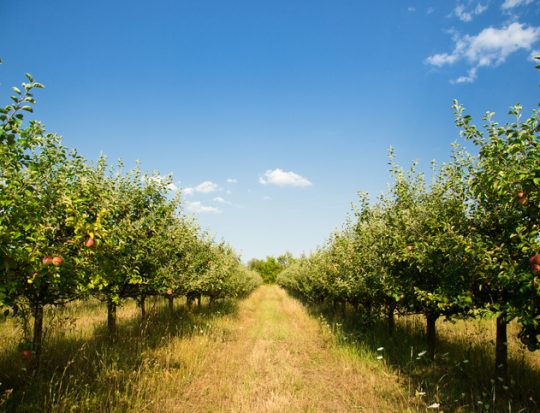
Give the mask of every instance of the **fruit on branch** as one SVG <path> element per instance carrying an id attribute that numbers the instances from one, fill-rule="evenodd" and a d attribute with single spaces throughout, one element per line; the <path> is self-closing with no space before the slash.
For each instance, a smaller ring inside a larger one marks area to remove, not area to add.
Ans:
<path id="1" fill-rule="evenodd" d="M 52 258 L 52 264 L 56 266 L 60 266 L 63 262 L 64 261 L 62 257 L 58 256 L 56 256 Z"/>
<path id="2" fill-rule="evenodd" d="M 53 257 L 49 256 L 47 256 L 42 259 L 43 266 L 44 265 L 49 265 L 53 263 Z"/>
<path id="3" fill-rule="evenodd" d="M 95 246 L 95 240 L 93 238 L 89 238 L 85 241 L 84 245 L 88 248 L 91 248 Z"/>

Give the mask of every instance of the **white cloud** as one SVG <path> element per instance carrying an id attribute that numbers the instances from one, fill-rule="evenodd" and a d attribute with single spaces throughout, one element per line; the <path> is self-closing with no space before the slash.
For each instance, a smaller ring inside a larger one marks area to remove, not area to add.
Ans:
<path id="1" fill-rule="evenodd" d="M 472 21 L 473 17 L 481 14 L 488 9 L 488 5 L 483 5 L 479 3 L 472 9 L 468 9 L 467 6 L 461 3 L 458 3 L 455 8 L 453 12 L 454 15 L 464 22 L 468 22 Z"/>
<path id="2" fill-rule="evenodd" d="M 455 62 L 458 58 L 459 57 L 455 54 L 442 53 L 440 54 L 436 54 L 428 57 L 426 60 L 427 63 L 435 66 L 440 67 L 446 64 L 451 64 Z"/>
<path id="3" fill-rule="evenodd" d="M 221 197 L 216 197 L 212 199 L 214 200 L 212 201 L 226 205 L 231 205 L 233 204 L 229 201 L 228 201 Z"/>
<path id="4" fill-rule="evenodd" d="M 217 184 L 210 181 L 204 181 L 195 187 L 191 187 L 185 188 L 182 192 L 186 195 L 192 195 L 196 192 L 205 194 L 215 192 L 219 190 L 220 189 L 218 185 Z"/>
<path id="5" fill-rule="evenodd" d="M 238 183 L 238 180 L 235 178 L 228 178 L 227 181 L 227 183 L 234 184 Z"/>
<path id="6" fill-rule="evenodd" d="M 511 9 L 518 6 L 531 4 L 534 0 L 505 0 L 501 7 L 504 11 L 505 10 Z"/>
<path id="7" fill-rule="evenodd" d="M 529 56 L 529 60 L 536 63 L 540 63 L 537 59 L 534 59 L 539 56 L 540 56 L 540 49 L 535 49 L 534 51 L 533 49 Z"/>
<path id="8" fill-rule="evenodd" d="M 452 64 L 459 60 L 465 59 L 471 67 L 467 75 L 458 78 L 452 82 L 457 83 L 470 83 L 476 79 L 478 69 L 482 67 L 497 66 L 505 62 L 509 55 L 521 49 L 530 50 L 534 43 L 540 39 L 540 27 L 527 26 L 517 22 L 515 22 L 500 29 L 489 27 L 484 29 L 476 36 L 467 35 L 463 36 L 455 35 L 454 38 L 455 45 L 452 53 L 441 53 L 430 56 L 426 59 L 426 63 L 435 66 L 440 67 L 448 64 Z"/>
<path id="9" fill-rule="evenodd" d="M 223 212 L 218 208 L 210 206 L 207 206 L 198 201 L 194 201 L 196 202 L 187 202 L 186 206 L 188 211 L 196 213 L 211 213 L 220 214 Z"/>
<path id="10" fill-rule="evenodd" d="M 303 177 L 291 171 L 290 172 L 286 172 L 278 168 L 274 170 L 267 170 L 264 175 L 265 176 L 259 178 L 259 183 L 265 185 L 289 186 L 300 187 L 307 187 L 313 185 L 310 181 Z"/>
<path id="11" fill-rule="evenodd" d="M 167 185 L 167 187 L 169 190 L 176 191 L 178 190 L 178 187 L 173 183 L 171 183 Z"/>
<path id="12" fill-rule="evenodd" d="M 210 181 L 206 181 L 199 184 L 196 188 L 195 186 L 195 191 L 201 193 L 211 193 L 216 191 L 220 188 L 219 187 L 218 185 Z"/>
<path id="13" fill-rule="evenodd" d="M 473 83 L 477 76 L 477 69 L 478 68 L 474 67 L 468 71 L 467 75 L 463 75 L 452 81 L 452 83 L 458 84 L 467 83 Z"/>
<path id="14" fill-rule="evenodd" d="M 194 193 L 194 188 L 189 187 L 184 189 L 183 188 L 182 193 L 185 195 L 190 196 L 188 195 L 193 195 Z"/>

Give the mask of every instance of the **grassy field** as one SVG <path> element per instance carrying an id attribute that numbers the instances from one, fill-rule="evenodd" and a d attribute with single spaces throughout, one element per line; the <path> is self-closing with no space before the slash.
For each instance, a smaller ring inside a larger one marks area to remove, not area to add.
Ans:
<path id="1" fill-rule="evenodd" d="M 412 317 L 399 319 L 394 337 L 387 337 L 385 327 L 376 323 L 367 326 L 358 315 L 334 316 L 323 308 L 306 307 L 277 286 L 263 286 L 245 300 L 220 302 L 187 311 L 182 302 L 178 302 L 172 314 L 163 301 L 150 302 L 149 317 L 141 323 L 138 310 L 132 302 L 128 302 L 119 313 L 119 341 L 112 346 L 107 343 L 105 332 L 105 307 L 99 302 L 74 303 L 64 308 L 48 312 L 46 339 L 42 368 L 36 372 L 28 367 L 15 347 L 20 337 L 20 327 L 11 319 L 0 322 L 0 409 L 12 412 L 231 412 L 303 412 L 512 411 L 540 411 L 537 406 L 540 378 L 540 362 L 537 355 L 522 351 L 514 340 L 510 344 L 512 382 L 506 390 L 491 383 L 493 326 L 489 319 L 478 322 L 439 323 L 441 337 L 439 354 L 434 364 L 417 355 L 423 351 L 422 320 Z M 440 408 L 427 408 L 437 402 Z"/>
<path id="2" fill-rule="evenodd" d="M 435 362 L 429 362 L 425 334 L 425 319 L 420 316 L 409 316 L 397 317 L 395 333 L 389 337 L 386 322 L 377 320 L 365 320 L 351 309 L 338 311 L 322 306 L 310 306 L 310 312 L 313 317 L 317 317 L 332 330 L 340 348 L 362 356 L 367 352 L 377 352 L 380 360 L 393 369 L 407 385 L 408 393 L 428 405 L 439 404 L 438 408 L 427 411 L 464 412 L 540 412 L 540 354 L 529 352 L 516 337 L 520 327 L 513 322 L 508 327 L 509 382 L 501 383 L 494 379 L 494 344 L 496 324 L 494 319 L 446 321 L 441 318 L 437 323 L 438 342 Z"/>

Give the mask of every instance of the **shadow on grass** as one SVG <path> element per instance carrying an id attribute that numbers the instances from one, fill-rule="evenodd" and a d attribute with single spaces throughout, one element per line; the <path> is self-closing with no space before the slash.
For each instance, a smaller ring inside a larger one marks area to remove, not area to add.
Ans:
<path id="1" fill-rule="evenodd" d="M 540 412 L 540 368 L 527 361 L 523 354 L 509 354 L 509 379 L 507 383 L 501 383 L 494 379 L 494 341 L 486 337 L 484 332 L 454 334 L 448 338 L 441 329 L 438 339 L 435 362 L 430 362 L 427 353 L 424 318 L 398 317 L 393 335 L 389 334 L 386 322 L 382 319 L 363 317 L 352 308 L 335 312 L 331 306 L 319 305 L 304 302 L 311 315 L 318 318 L 329 326 L 335 334 L 341 347 L 353 349 L 361 354 L 366 352 L 374 358 L 379 357 L 399 372 L 412 397 L 420 397 L 429 405 L 440 403 L 440 410 L 456 412 Z M 444 323 L 441 319 L 436 322 L 438 327 Z"/>
<path id="2" fill-rule="evenodd" d="M 30 368 L 28 361 L 23 360 L 15 347 L 0 354 L 0 411 L 13 412 L 30 412 L 63 411 L 58 400 L 68 394 L 76 400 L 69 400 L 74 411 L 127 411 L 130 404 L 128 388 L 136 373 L 140 372 L 149 359 L 147 352 L 167 345 L 173 338 L 186 338 L 194 335 L 208 333 L 212 321 L 225 315 L 234 315 L 237 311 L 237 302 L 230 300 L 225 300 L 203 305 L 188 310 L 185 305 L 176 305 L 172 313 L 167 307 L 164 299 L 150 306 L 146 319 L 142 321 L 139 314 L 127 319 L 119 318 L 117 340 L 113 345 L 109 343 L 106 327 L 103 322 L 94 326 L 91 334 L 76 333 L 58 334 L 51 332 L 44 346 L 41 366 L 37 371 Z M 105 306 L 91 305 L 90 311 L 105 311 Z"/>

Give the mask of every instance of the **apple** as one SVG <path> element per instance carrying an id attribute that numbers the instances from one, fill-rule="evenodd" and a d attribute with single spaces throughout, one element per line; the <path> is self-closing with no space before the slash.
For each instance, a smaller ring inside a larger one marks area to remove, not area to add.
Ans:
<path id="1" fill-rule="evenodd" d="M 93 238 L 89 238 L 85 241 L 85 245 L 87 248 L 91 248 L 95 246 L 95 240 Z"/>
<path id="2" fill-rule="evenodd" d="M 63 262 L 63 258 L 59 256 L 56 256 L 52 258 L 52 261 L 53 265 L 58 266 L 60 266 Z"/>
<path id="3" fill-rule="evenodd" d="M 527 205 L 528 203 L 528 199 L 525 197 L 520 197 L 518 200 L 518 202 L 522 205 Z"/>
<path id="4" fill-rule="evenodd" d="M 525 196 L 525 192 L 521 191 L 520 192 L 519 191 L 517 195 L 518 197 L 519 198 L 523 198 Z"/>
<path id="5" fill-rule="evenodd" d="M 45 265 L 49 265 L 53 263 L 53 258 L 51 256 L 47 256 L 42 259 L 42 263 Z"/>
<path id="6" fill-rule="evenodd" d="M 21 351 L 21 355 L 23 359 L 28 360 L 32 355 L 32 350 L 28 349 L 26 349 Z"/>
<path id="7" fill-rule="evenodd" d="M 532 272 L 534 273 L 538 273 L 540 270 L 540 265 L 536 264 L 535 263 L 532 267 Z"/>
<path id="8" fill-rule="evenodd" d="M 412 252 L 413 250 L 413 246 L 411 245 L 407 245 L 406 249 L 407 249 L 408 252 Z"/>
<path id="9" fill-rule="evenodd" d="M 538 265 L 540 265 L 540 254 L 536 254 L 532 256 L 529 259 L 531 266 Z"/>

